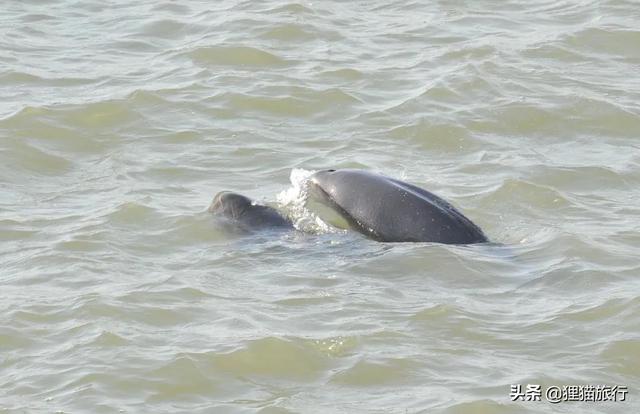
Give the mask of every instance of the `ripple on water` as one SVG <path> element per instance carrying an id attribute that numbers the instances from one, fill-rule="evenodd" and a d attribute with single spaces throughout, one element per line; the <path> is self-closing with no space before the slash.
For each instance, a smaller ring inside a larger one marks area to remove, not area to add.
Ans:
<path id="1" fill-rule="evenodd" d="M 192 13 L 192 10 L 189 5 L 163 1 L 164 2 L 154 2 L 152 6 L 151 10 L 158 11 L 169 12 L 176 15 L 186 15 Z"/>
<path id="2" fill-rule="evenodd" d="M 61 241 L 56 243 L 54 247 L 56 251 L 61 252 L 76 252 L 80 253 L 99 252 L 104 251 L 106 247 L 106 243 L 102 240 L 84 239 L 75 239 L 73 240 L 67 240 Z M 90 237 L 94 237 L 93 235 Z"/>
<path id="3" fill-rule="evenodd" d="M 525 180 L 513 179 L 507 179 L 492 191 L 483 197 L 482 203 L 491 204 L 497 204 L 505 202 L 511 204 L 516 203 L 519 209 L 528 209 L 541 211 L 543 215 L 545 211 L 552 210 L 556 211 L 568 207 L 572 204 L 561 191 L 550 186 L 536 183 Z"/>
<path id="4" fill-rule="evenodd" d="M 605 348 L 600 354 L 600 358 L 610 366 L 613 371 L 626 376 L 635 375 L 640 371 L 640 340 L 636 338 L 630 338 L 628 339 L 622 339 L 609 342 Z"/>
<path id="5" fill-rule="evenodd" d="M 452 123 L 433 123 L 423 119 L 413 124 L 395 127 L 388 131 L 389 136 L 398 139 L 402 139 L 416 144 L 428 151 L 436 151 L 446 153 L 454 152 L 456 153 L 477 151 L 482 147 L 482 143 L 476 138 L 470 135 L 468 129 Z"/>
<path id="6" fill-rule="evenodd" d="M 559 108 L 559 112 L 572 121 L 575 128 L 580 131 L 584 131 L 591 135 L 601 135 L 637 138 L 637 135 L 633 131 L 640 130 L 640 114 L 632 107 L 615 101 L 616 98 L 608 99 L 581 98 L 572 100 L 564 107 Z"/>
<path id="7" fill-rule="evenodd" d="M 0 223 L 0 411 L 17 412 L 361 413 L 522 413 L 567 411 L 636 412 L 640 364 L 638 275 L 640 159 L 637 142 L 640 123 L 638 78 L 640 9 L 632 0 L 501 2 L 498 8 L 462 1 L 312 2 L 175 2 L 170 0 L 108 3 L 91 1 L 3 2 L 0 44 Z M 352 232 L 330 231 L 297 206 L 302 190 L 286 191 L 288 172 L 334 166 L 371 169 L 428 186 L 449 199 L 503 245 L 457 246 L 376 243 Z M 240 191 L 265 202 L 275 200 L 310 233 L 227 235 L 205 210 L 217 189 Z M 627 403 L 586 405 L 509 402 L 510 384 L 628 384 L 630 391 Z"/>
<path id="8" fill-rule="evenodd" d="M 312 40 L 316 38 L 315 34 L 305 29 L 305 25 L 297 24 L 283 24 L 276 27 L 267 29 L 261 36 L 266 39 L 271 39 L 289 42 L 304 42 Z"/>
<path id="9" fill-rule="evenodd" d="M 15 171 L 20 171 L 42 176 L 59 176 L 70 172 L 74 169 L 75 165 L 74 161 L 61 154 L 56 154 L 56 151 L 39 148 L 37 144 L 33 144 L 24 139 L 12 139 L 4 145 L 10 149 L 12 155 L 9 159 L 5 159 L 2 169 L 10 167 L 10 171 L 6 175 L 15 174 Z"/>
<path id="10" fill-rule="evenodd" d="M 405 381 L 410 382 L 410 378 L 412 378 L 419 369 L 414 360 L 394 358 L 388 358 L 383 360 L 374 362 L 375 361 L 360 360 L 356 362 L 351 366 L 345 369 L 341 369 L 331 377 L 330 382 L 337 385 L 351 387 L 378 387 L 390 384 L 401 384 Z"/>
<path id="11" fill-rule="evenodd" d="M 172 19 L 163 19 L 151 21 L 142 27 L 142 32 L 138 35 L 142 37 L 174 39 L 179 38 L 185 35 L 188 29 L 191 33 L 197 25 L 193 25 Z"/>
<path id="12" fill-rule="evenodd" d="M 626 60 L 631 59 L 640 59 L 640 51 L 635 45 L 640 44 L 640 31 L 621 28 L 617 29 L 609 28 L 597 28 L 591 27 L 579 31 L 569 36 L 564 40 L 571 48 L 590 52 L 594 52 L 600 55 L 621 57 Z"/>
<path id="13" fill-rule="evenodd" d="M 499 131 L 499 133 L 507 136 L 546 135 L 557 130 L 565 130 L 564 125 L 566 125 L 566 117 L 560 112 L 534 105 L 520 102 L 513 102 L 498 106 L 487 111 L 486 118 L 480 121 L 473 121 L 472 124 L 474 129 L 481 132 L 492 133 Z"/>
<path id="14" fill-rule="evenodd" d="M 154 379 L 152 382 L 152 390 L 153 394 L 149 397 L 149 402 L 180 400 L 191 397 L 199 400 L 205 395 L 217 394 L 218 384 L 212 374 L 214 367 L 210 366 L 204 365 L 202 360 L 195 360 L 189 355 L 183 354 L 177 356 L 169 362 L 160 367 L 148 372 L 147 375 Z"/>
<path id="15" fill-rule="evenodd" d="M 258 48 L 246 46 L 204 46 L 187 52 L 187 56 L 194 60 L 198 64 L 204 66 L 232 66 L 238 69 L 245 67 L 249 69 L 258 68 L 278 68 L 288 66 L 287 60 L 280 57 L 273 53 L 268 52 Z"/>
<path id="16" fill-rule="evenodd" d="M 55 127 L 62 127 L 94 130 L 108 128 L 120 129 L 142 119 L 125 100 L 106 100 L 80 105 L 57 105 L 46 107 L 26 107 L 15 114 L 0 121 L 7 128 L 21 129 L 27 126 L 27 131 L 33 128 L 34 123 L 42 129 L 47 128 L 50 123 Z M 82 138 L 90 139 L 85 132 Z M 78 144 L 83 145 L 82 140 L 78 139 Z"/>
<path id="17" fill-rule="evenodd" d="M 544 59 L 554 63 L 561 62 L 569 64 L 587 64 L 591 62 L 591 58 L 589 56 L 570 46 L 557 43 L 542 42 L 531 46 L 524 50 L 523 51 L 523 56 L 538 59 Z"/>
<path id="18" fill-rule="evenodd" d="M 595 322 L 604 324 L 617 323 L 624 327 L 630 332 L 637 328 L 637 322 L 633 317 L 634 313 L 640 310 L 640 296 L 633 299 L 614 298 L 610 299 L 603 298 L 603 301 L 595 306 L 591 304 L 583 305 L 571 305 L 555 318 L 560 322 L 565 321 L 568 323 L 588 323 Z"/>
<path id="19" fill-rule="evenodd" d="M 354 68 L 342 68 L 340 69 L 328 70 L 321 73 L 321 75 L 330 78 L 345 81 L 351 82 L 358 81 L 364 78 L 365 74 L 361 71 Z"/>
<path id="20" fill-rule="evenodd" d="M 539 412 L 522 405 L 508 404 L 499 403 L 493 400 L 483 399 L 460 403 L 455 403 L 445 409 L 437 410 L 434 412 L 445 414 L 508 414 L 514 413 L 514 412 L 526 414 L 534 414 Z"/>
<path id="21" fill-rule="evenodd" d="M 16 241 L 29 239 L 36 235 L 37 235 L 38 231 L 30 226 L 20 222 L 13 220 L 0 220 L 0 227 L 2 230 L 0 233 L 0 241 Z"/>
<path id="22" fill-rule="evenodd" d="M 175 248 L 183 248 L 189 246 L 200 245 L 204 248 L 215 242 L 223 242 L 228 239 L 228 235 L 221 231 L 221 227 L 209 213 L 207 212 L 193 216 L 183 216 L 165 221 L 171 224 L 168 230 L 163 231 L 163 243 L 169 246 L 179 246 Z"/>
<path id="23" fill-rule="evenodd" d="M 34 86 L 55 86 L 66 87 L 88 85 L 94 82 L 94 79 L 85 78 L 57 77 L 45 77 L 28 72 L 18 71 L 6 71 L 0 75 L 0 83 Z"/>
<path id="24" fill-rule="evenodd" d="M 297 117 L 306 118 L 334 113 L 338 111 L 347 112 L 359 103 L 358 99 L 339 88 L 333 88 L 322 90 L 318 90 L 310 88 L 294 87 L 287 94 L 278 96 L 266 90 L 264 95 L 259 95 L 230 92 L 224 95 L 225 101 L 237 111 L 249 112 L 288 118 L 293 118 Z"/>
<path id="25" fill-rule="evenodd" d="M 302 16 L 307 15 L 311 16 L 315 14 L 315 11 L 311 8 L 304 5 L 300 3 L 291 3 L 287 3 L 283 5 L 279 5 L 264 11 L 270 14 L 278 15 L 285 14 L 289 14 L 295 16 Z"/>
<path id="26" fill-rule="evenodd" d="M 4 348 L 8 351 L 13 350 L 24 350 L 28 349 L 36 343 L 33 339 L 32 334 L 21 329 L 16 329 L 12 327 L 0 326 L 0 342 Z"/>
<path id="27" fill-rule="evenodd" d="M 166 328 L 185 325 L 192 321 L 194 316 L 189 310 L 189 306 L 185 304 L 166 304 L 154 306 L 149 305 L 145 306 L 141 306 L 134 302 L 132 303 L 126 300 L 115 300 L 98 295 L 94 295 L 82 300 L 74 306 L 74 313 L 77 318 L 82 318 L 85 320 L 90 320 L 115 321 L 125 319 L 142 327 Z"/>
<path id="28" fill-rule="evenodd" d="M 93 346 L 100 348 L 109 347 L 117 347 L 129 345 L 130 341 L 123 337 L 115 333 L 107 331 L 102 331 L 99 335 L 94 338 L 90 344 Z"/>
<path id="29" fill-rule="evenodd" d="M 330 365 L 330 361 L 326 355 L 318 350 L 312 342 L 274 337 L 266 337 L 251 341 L 245 346 L 240 349 L 224 354 L 218 353 L 213 356 L 215 367 L 238 376 L 257 377 L 269 377 L 292 380 L 308 380 L 319 377 Z"/>
<path id="30" fill-rule="evenodd" d="M 112 224 L 129 227 L 130 226 L 145 226 L 151 222 L 159 222 L 163 216 L 152 207 L 142 204 L 134 202 L 126 202 L 119 205 L 114 212 L 110 213 L 107 220 Z"/>

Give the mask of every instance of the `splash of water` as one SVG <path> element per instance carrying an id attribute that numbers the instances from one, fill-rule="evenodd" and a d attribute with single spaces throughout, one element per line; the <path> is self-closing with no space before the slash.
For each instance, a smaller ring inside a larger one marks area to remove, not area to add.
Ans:
<path id="1" fill-rule="evenodd" d="M 276 198 L 279 204 L 283 207 L 294 224 L 295 228 L 301 231 L 313 233 L 327 233 L 337 231 L 334 228 L 326 223 L 315 214 L 306 208 L 306 203 L 309 195 L 307 184 L 310 176 L 317 171 L 294 168 L 290 174 L 291 187 L 277 194 Z"/>

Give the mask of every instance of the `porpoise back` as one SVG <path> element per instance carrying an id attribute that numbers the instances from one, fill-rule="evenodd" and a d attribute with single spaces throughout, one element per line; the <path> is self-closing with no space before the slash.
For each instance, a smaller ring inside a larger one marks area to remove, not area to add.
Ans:
<path id="1" fill-rule="evenodd" d="M 310 177 L 311 193 L 344 217 L 354 229 L 375 240 L 387 242 L 434 242 L 450 244 L 463 244 L 482 243 L 488 241 L 481 229 L 445 200 L 426 190 L 403 181 L 361 170 L 344 169 L 319 171 Z"/>

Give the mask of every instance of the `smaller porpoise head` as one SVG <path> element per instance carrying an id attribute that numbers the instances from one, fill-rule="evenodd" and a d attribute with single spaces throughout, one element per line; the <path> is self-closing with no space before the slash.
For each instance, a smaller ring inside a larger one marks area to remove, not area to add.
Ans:
<path id="1" fill-rule="evenodd" d="M 258 204 L 253 200 L 243 195 L 228 191 L 222 191 L 215 196 L 208 210 L 210 212 L 214 214 L 225 218 L 240 225 L 243 229 L 250 230 L 268 228 L 293 228 L 291 221 L 284 217 L 274 208 L 267 206 Z"/>
<path id="2" fill-rule="evenodd" d="M 209 212 L 232 219 L 237 219 L 243 215 L 247 208 L 248 208 L 252 205 L 253 201 L 249 198 L 240 194 L 235 193 L 228 191 L 222 191 L 215 196 L 208 210 Z"/>

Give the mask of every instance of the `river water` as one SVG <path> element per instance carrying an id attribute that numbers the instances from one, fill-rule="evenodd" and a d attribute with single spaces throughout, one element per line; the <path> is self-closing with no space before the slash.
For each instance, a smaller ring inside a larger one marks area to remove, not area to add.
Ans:
<path id="1" fill-rule="evenodd" d="M 640 412 L 640 234 L 640 4 L 636 1 L 310 1 L 28 1 L 2 1 L 0 12 L 0 413 L 623 413 Z M 385 244 L 324 226 L 302 203 L 301 178 L 318 169 L 350 167 L 372 170 L 422 186 L 448 200 L 484 229 L 493 244 L 467 247 L 432 244 Z M 294 218 L 303 232 L 240 235 L 223 232 L 206 210 L 215 192 L 231 189 L 273 205 Z M 606 395 L 624 401 L 550 401 L 548 389 L 579 386 L 585 400 L 589 389 L 617 387 Z"/>

